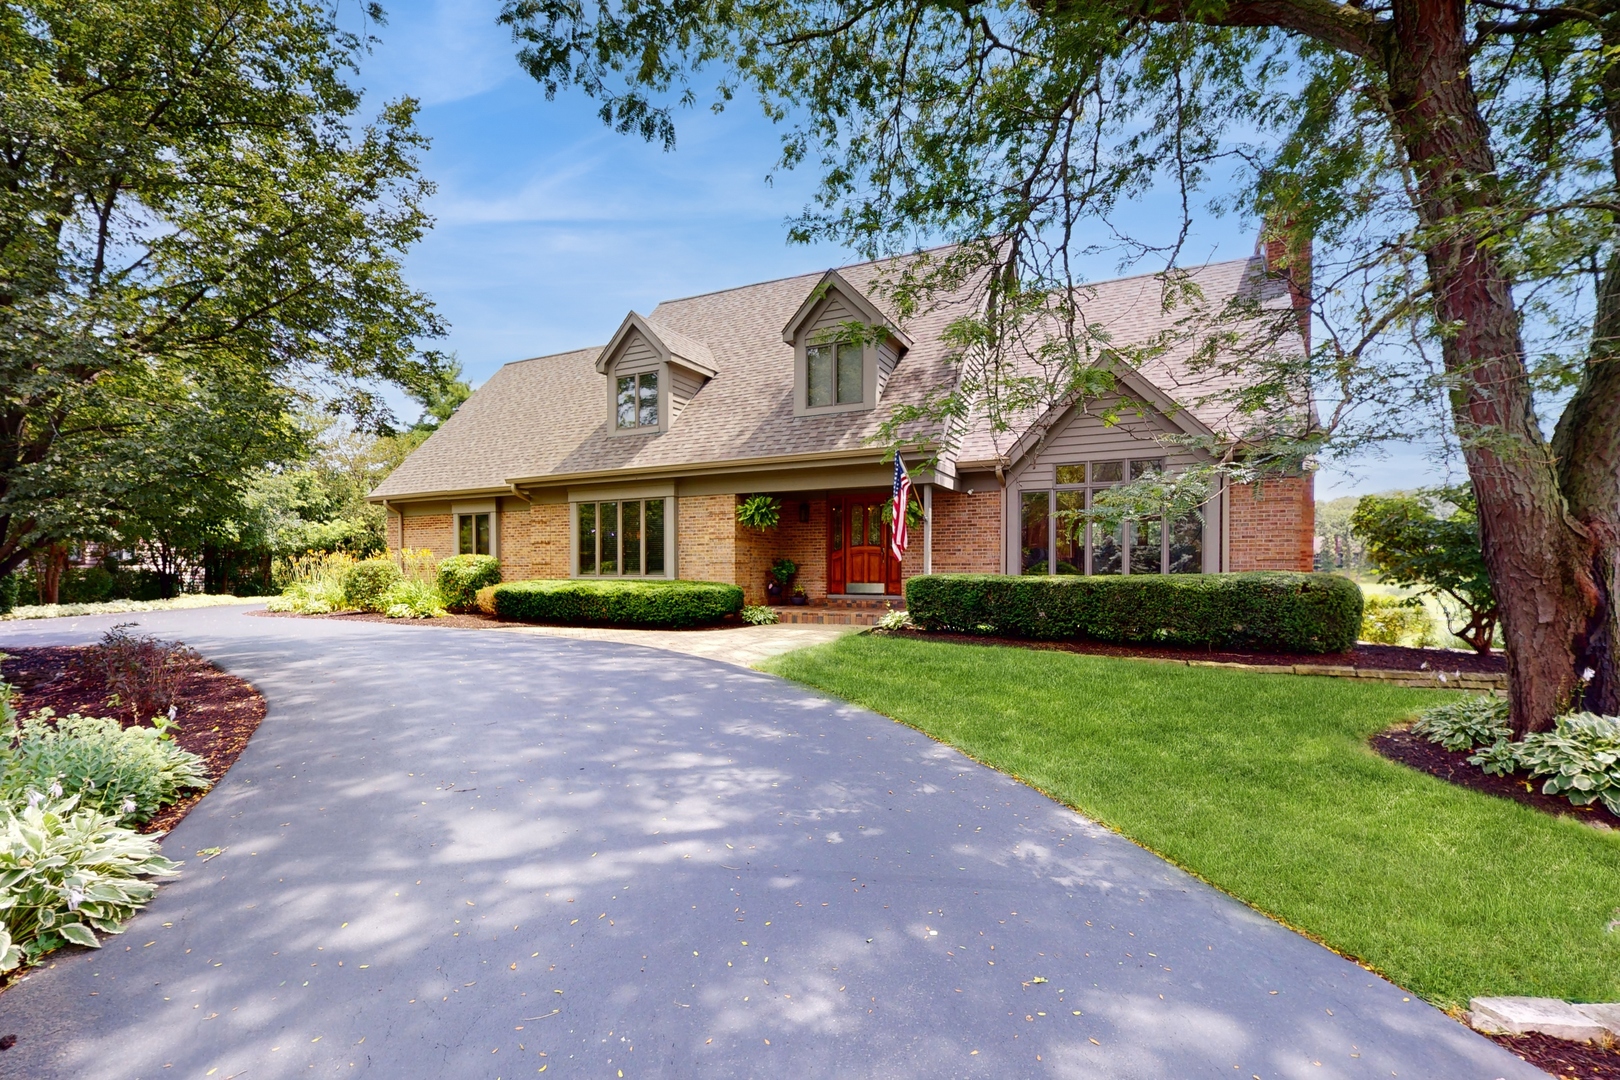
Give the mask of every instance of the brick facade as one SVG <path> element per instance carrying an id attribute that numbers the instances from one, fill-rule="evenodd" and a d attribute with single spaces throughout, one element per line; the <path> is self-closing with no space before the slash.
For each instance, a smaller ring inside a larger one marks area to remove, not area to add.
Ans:
<path id="1" fill-rule="evenodd" d="M 938 573 L 1000 573 L 1004 571 L 1001 547 L 1002 525 L 1002 502 L 1000 489 L 967 493 L 935 489 L 933 500 L 932 559 L 934 571 Z M 907 574 L 921 571 L 921 536 L 914 539 L 917 571 L 912 571 L 912 552 L 908 551 L 903 569 Z"/>
<path id="2" fill-rule="evenodd" d="M 415 550 L 429 549 L 437 559 L 447 558 L 456 554 L 450 514 L 430 514 L 419 516 L 405 516 L 404 527 L 399 546 Z"/>
<path id="3" fill-rule="evenodd" d="M 743 583 L 735 577 L 738 527 L 735 516 L 736 496 L 729 494 L 707 496 L 686 496 L 677 499 L 677 564 L 679 576 L 684 579 Z"/>
<path id="4" fill-rule="evenodd" d="M 1228 519 L 1229 569 L 1233 571 L 1264 570 L 1312 571 L 1314 559 L 1314 474 L 1263 481 L 1248 485 L 1233 485 L 1228 492 Z"/>
<path id="5" fill-rule="evenodd" d="M 515 581 L 536 578 L 567 578 L 572 570 L 569 531 L 570 504 L 548 503 L 503 510 L 500 515 L 498 548 L 504 581 Z"/>

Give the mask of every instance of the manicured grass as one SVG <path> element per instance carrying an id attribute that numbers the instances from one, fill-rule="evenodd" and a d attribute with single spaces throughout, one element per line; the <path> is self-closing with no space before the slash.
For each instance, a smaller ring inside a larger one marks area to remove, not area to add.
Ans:
<path id="1" fill-rule="evenodd" d="M 1436 692 L 1321 678 L 1261 674 L 1070 654 L 857 635 L 771 659 L 761 667 L 889 715 L 1037 787 L 1252 904 L 1442 1006 L 1465 1005 L 1471 995 L 1522 994 L 1590 1001 L 1620 1001 L 1620 932 L 1606 929 L 1620 914 L 1620 833 L 1608 833 L 1454 786 L 1387 761 L 1367 748 L 1367 737 L 1441 699 Z"/>

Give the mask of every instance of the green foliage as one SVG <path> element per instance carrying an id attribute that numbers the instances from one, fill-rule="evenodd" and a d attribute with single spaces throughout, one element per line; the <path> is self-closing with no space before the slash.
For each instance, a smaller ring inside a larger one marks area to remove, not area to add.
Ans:
<path id="1" fill-rule="evenodd" d="M 72 798 L 19 807 L 0 805 L 0 920 L 6 933 L 0 941 L 0 971 L 35 962 L 44 954 L 69 943 L 98 949 L 96 933 L 119 934 L 123 923 L 154 896 L 157 878 L 175 876 L 179 865 L 161 856 L 156 837 L 142 836 L 120 825 L 117 816 L 78 806 Z"/>
<path id="2" fill-rule="evenodd" d="M 0 573 L 56 540 L 118 538 L 140 543 L 171 582 L 183 556 L 209 565 L 213 576 L 230 568 L 221 553 L 249 533 L 248 492 L 259 471 L 298 458 L 303 437 L 289 417 L 314 391 L 373 428 L 387 419 L 375 387 L 379 379 L 414 388 L 430 381 L 443 362 L 417 354 L 415 341 L 443 333 L 428 298 L 404 284 L 400 260 L 431 223 L 422 206 L 432 187 L 418 175 L 414 101 L 384 102 L 363 117 L 359 93 L 345 81 L 368 41 L 337 26 L 336 8 L 294 0 L 256 0 L 230 6 L 147 0 L 25 0 L 0 11 L 0 101 L 5 103 L 0 245 L 0 414 Z"/>
<path id="3" fill-rule="evenodd" d="M 771 625 L 779 622 L 779 617 L 772 607 L 761 605 L 746 605 L 741 609 L 740 617 L 743 622 L 750 625 Z"/>
<path id="4" fill-rule="evenodd" d="M 374 612 L 385 611 L 384 598 L 394 586 L 403 582 L 404 577 L 399 566 L 390 558 L 374 558 L 359 561 L 349 568 L 343 579 L 343 602 L 345 607 Z"/>
<path id="5" fill-rule="evenodd" d="M 499 561 L 495 557 L 484 555 L 459 555 L 445 559 L 437 565 L 437 588 L 444 605 L 452 611 L 464 612 L 475 610 L 478 590 L 501 583 L 501 569 Z"/>
<path id="6" fill-rule="evenodd" d="M 743 590 L 735 585 L 702 581 L 536 579 L 494 586 L 492 597 L 496 616 L 522 621 L 680 628 L 716 623 L 744 608 Z"/>
<path id="7" fill-rule="evenodd" d="M 17 604 L 19 585 L 19 578 L 14 574 L 0 574 L 0 615 L 9 614 Z"/>
<path id="8" fill-rule="evenodd" d="M 912 576 L 905 584 L 909 616 L 922 628 L 1053 640 L 1072 639 L 1303 653 L 1341 652 L 1353 646 L 1361 623 L 1362 593 L 1354 583 L 1337 575 L 1282 572 L 1256 572 L 1232 574 L 1097 576 L 1022 576 L 946 574 Z"/>
<path id="9" fill-rule="evenodd" d="M 1451 631 L 1480 652 L 1489 652 L 1498 619 L 1495 600 L 1480 547 L 1479 528 L 1472 488 L 1461 486 L 1393 496 L 1364 496 L 1351 516 L 1352 534 L 1365 544 L 1367 560 L 1384 581 L 1397 585 L 1418 587 L 1428 593 L 1446 596 L 1459 605 L 1465 616 L 1465 625 Z M 1454 507 L 1447 517 L 1436 512 L 1438 506 Z"/>
<path id="10" fill-rule="evenodd" d="M 1363 616 L 1359 639 L 1369 642 L 1390 645 L 1409 644 L 1427 646 L 1434 644 L 1434 626 L 1432 618 L 1419 600 L 1372 595 L 1364 597 Z"/>
<path id="11" fill-rule="evenodd" d="M 1487 694 L 1466 696 L 1434 706 L 1423 711 L 1413 726 L 1413 732 L 1451 751 L 1463 751 L 1497 742 L 1508 737 L 1510 707 L 1507 700 Z"/>
<path id="12" fill-rule="evenodd" d="M 765 531 L 776 527 L 780 520 L 781 507 L 778 500 L 768 495 L 752 495 L 740 502 L 736 510 L 737 521 L 744 526 L 760 531 Z"/>
<path id="13" fill-rule="evenodd" d="M 1558 718 L 1552 731 L 1526 735 L 1517 748 L 1518 765 L 1536 776 L 1549 776 L 1542 787 L 1545 794 L 1564 795 L 1575 805 L 1585 806 L 1598 801 L 1612 813 L 1620 814 L 1620 717 L 1575 713 Z"/>
<path id="14" fill-rule="evenodd" d="M 344 585 L 349 573 L 356 566 L 356 560 L 345 552 L 310 554 L 292 559 L 287 562 L 286 572 L 289 579 L 280 596 L 272 597 L 266 605 L 269 611 L 305 614 L 325 614 L 344 608 Z"/>
<path id="15" fill-rule="evenodd" d="M 1318 569 L 1336 570 L 1353 573 L 1362 570 L 1365 564 L 1365 547 L 1353 536 L 1350 523 L 1351 516 L 1359 503 L 1361 496 L 1346 496 L 1328 500 L 1318 501 L 1314 507 L 1315 535 L 1323 540 L 1322 549 L 1318 556 Z"/>
<path id="16" fill-rule="evenodd" d="M 447 612 L 437 587 L 431 583 L 415 579 L 398 581 L 387 589 L 379 603 L 380 610 L 389 618 L 435 618 L 444 616 Z"/>
<path id="17" fill-rule="evenodd" d="M 786 586 L 798 572 L 798 565 L 792 560 L 784 557 L 774 561 L 768 571 L 771 577 L 781 585 Z"/>
<path id="18" fill-rule="evenodd" d="M 896 631 L 913 628 L 915 624 L 906 609 L 898 609 L 886 612 L 877 622 L 876 629 L 884 631 Z"/>
<path id="19" fill-rule="evenodd" d="M 177 800 L 184 792 L 206 790 L 210 785 L 202 758 L 176 745 L 163 729 L 145 726 L 122 727 L 117 720 L 70 715 L 57 720 L 48 709 L 21 720 L 10 746 L 0 752 L 0 800 L 17 806 L 30 799 L 77 797 L 83 807 L 131 824 L 150 820 L 159 809 Z"/>
<path id="20" fill-rule="evenodd" d="M 178 697 L 179 686 L 185 676 L 204 664 L 198 653 L 179 642 L 164 642 L 152 636 L 130 633 L 131 623 L 124 623 L 107 630 L 98 643 L 90 648 L 80 661 L 99 676 L 108 689 L 129 712 L 130 720 L 137 723 L 163 715 L 172 716 Z"/>
<path id="21" fill-rule="evenodd" d="M 1489 775 L 1504 776 L 1513 773 L 1519 769 L 1518 744 L 1504 736 L 1468 757 L 1468 762 L 1479 767 Z"/>

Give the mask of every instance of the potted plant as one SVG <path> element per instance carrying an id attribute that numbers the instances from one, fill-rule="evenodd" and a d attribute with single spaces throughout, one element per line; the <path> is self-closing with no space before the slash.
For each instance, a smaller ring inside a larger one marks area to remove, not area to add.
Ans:
<path id="1" fill-rule="evenodd" d="M 805 606 L 808 602 L 808 597 L 806 591 L 802 586 L 796 586 L 793 590 L 791 598 L 791 603 L 796 606 Z"/>
<path id="2" fill-rule="evenodd" d="M 791 589 L 797 570 L 797 564 L 790 559 L 778 558 L 770 567 L 767 573 L 766 591 L 768 596 L 779 600 L 783 594 Z"/>

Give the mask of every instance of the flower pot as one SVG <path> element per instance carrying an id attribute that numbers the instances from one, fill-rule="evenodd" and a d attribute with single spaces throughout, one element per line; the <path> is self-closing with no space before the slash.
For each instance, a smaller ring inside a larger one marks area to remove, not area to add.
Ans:
<path id="1" fill-rule="evenodd" d="M 783 592 L 783 587 L 775 578 L 768 575 L 767 577 L 766 590 L 767 598 L 773 602 L 779 602 Z"/>
<path id="2" fill-rule="evenodd" d="M 799 606 L 805 606 L 808 602 L 808 596 L 804 594 L 797 594 L 792 596 L 790 601 L 792 605 Z"/>

